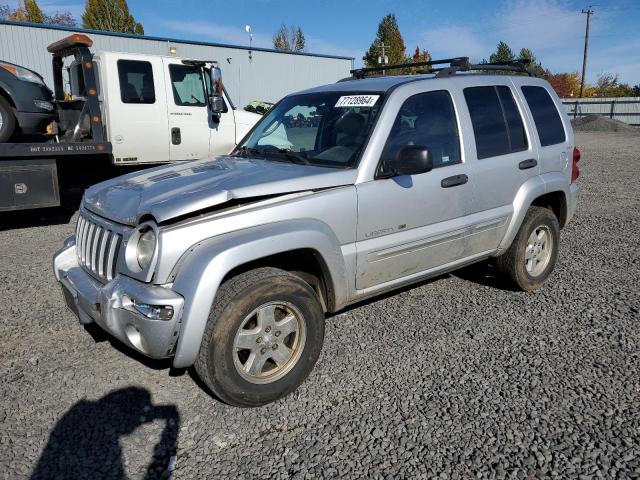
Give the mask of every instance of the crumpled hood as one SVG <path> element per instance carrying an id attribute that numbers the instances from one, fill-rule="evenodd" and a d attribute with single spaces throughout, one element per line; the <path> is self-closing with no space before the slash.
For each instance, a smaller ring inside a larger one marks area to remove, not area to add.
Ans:
<path id="1" fill-rule="evenodd" d="M 129 225 L 137 225 L 141 217 L 151 215 L 159 223 L 184 215 L 223 204 L 230 200 L 274 195 L 354 184 L 358 171 L 309 166 L 250 158 L 222 156 L 212 159 L 199 160 L 163 166 L 129 174 L 94 185 L 87 190 L 84 197 L 84 206 L 91 211 L 110 220 Z"/>

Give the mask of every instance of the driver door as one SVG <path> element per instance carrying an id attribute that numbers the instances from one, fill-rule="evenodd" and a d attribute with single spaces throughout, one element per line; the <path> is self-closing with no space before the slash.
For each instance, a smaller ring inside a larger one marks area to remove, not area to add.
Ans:
<path id="1" fill-rule="evenodd" d="M 427 147 L 431 153 L 434 167 L 432 171 L 416 175 L 377 179 L 357 185 L 358 199 L 357 253 L 357 268 L 356 289 L 364 290 L 418 274 L 456 261 L 469 255 L 466 218 L 472 207 L 472 186 L 469 182 L 467 165 L 463 161 L 458 134 L 458 123 L 450 92 L 443 90 L 419 93 L 406 99 L 398 113 L 381 156 L 381 161 L 394 158 L 404 146 L 419 145 Z"/>
<path id="2" fill-rule="evenodd" d="M 196 66 L 182 64 L 179 60 L 169 59 L 164 59 L 167 81 L 165 82 L 169 123 L 170 143 L 170 161 L 201 159 L 208 157 L 211 130 L 202 72 L 200 68 Z"/>

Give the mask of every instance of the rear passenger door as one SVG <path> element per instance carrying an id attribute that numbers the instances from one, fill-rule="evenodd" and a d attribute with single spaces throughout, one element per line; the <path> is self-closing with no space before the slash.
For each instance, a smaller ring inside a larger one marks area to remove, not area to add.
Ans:
<path id="1" fill-rule="evenodd" d="M 472 132 L 466 145 L 470 160 L 474 192 L 474 198 L 472 212 L 481 215 L 483 223 L 487 228 L 476 246 L 484 252 L 497 247 L 508 225 L 508 221 L 513 211 L 513 202 L 520 187 L 528 180 L 539 174 L 538 153 L 536 145 L 531 140 L 531 132 L 527 130 L 522 102 L 508 78 L 503 82 L 494 78 L 483 80 L 486 84 L 464 87 L 462 92 L 467 109 Z"/>
<path id="2" fill-rule="evenodd" d="M 164 78 L 162 74 L 162 62 L 157 58 L 151 58 L 147 61 L 133 55 L 120 54 L 104 56 L 102 67 L 107 71 L 103 104 L 108 114 L 108 133 L 112 143 L 114 160 L 117 164 L 161 162 L 169 159 L 168 123 L 164 90 Z"/>

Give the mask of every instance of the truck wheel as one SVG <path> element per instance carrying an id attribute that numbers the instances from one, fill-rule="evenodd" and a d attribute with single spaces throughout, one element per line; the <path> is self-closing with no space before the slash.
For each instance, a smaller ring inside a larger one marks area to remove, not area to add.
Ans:
<path id="1" fill-rule="evenodd" d="M 321 351 L 324 335 L 324 314 L 316 294 L 308 284 L 298 277 L 280 269 L 265 267 L 243 273 L 226 282 L 221 286 L 209 316 L 195 366 L 196 371 L 205 384 L 222 400 L 232 405 L 243 407 L 253 407 L 267 404 L 285 396 L 298 387 L 310 373 Z"/>
<path id="2" fill-rule="evenodd" d="M 15 130 L 16 125 L 16 121 L 11 105 L 6 101 L 7 100 L 0 95 L 0 143 L 6 142 L 10 139 L 13 134 Z"/>
<path id="3" fill-rule="evenodd" d="M 525 291 L 531 291 L 541 288 L 553 270 L 558 254 L 560 231 L 557 219 L 553 213 L 548 209 L 540 207 L 530 207 L 516 236 L 508 250 L 502 255 L 497 258 L 497 268 L 514 282 L 517 287 Z"/>

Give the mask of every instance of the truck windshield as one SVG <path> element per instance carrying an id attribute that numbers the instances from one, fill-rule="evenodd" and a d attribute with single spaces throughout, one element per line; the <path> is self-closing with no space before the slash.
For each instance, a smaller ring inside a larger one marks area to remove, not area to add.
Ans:
<path id="1" fill-rule="evenodd" d="M 269 111 L 248 136 L 234 151 L 234 155 L 241 156 L 257 155 L 269 160 L 280 161 L 339 168 L 351 168 L 355 167 L 382 104 L 382 93 L 330 92 L 319 92 L 307 94 L 293 95 L 285 98 Z"/>

